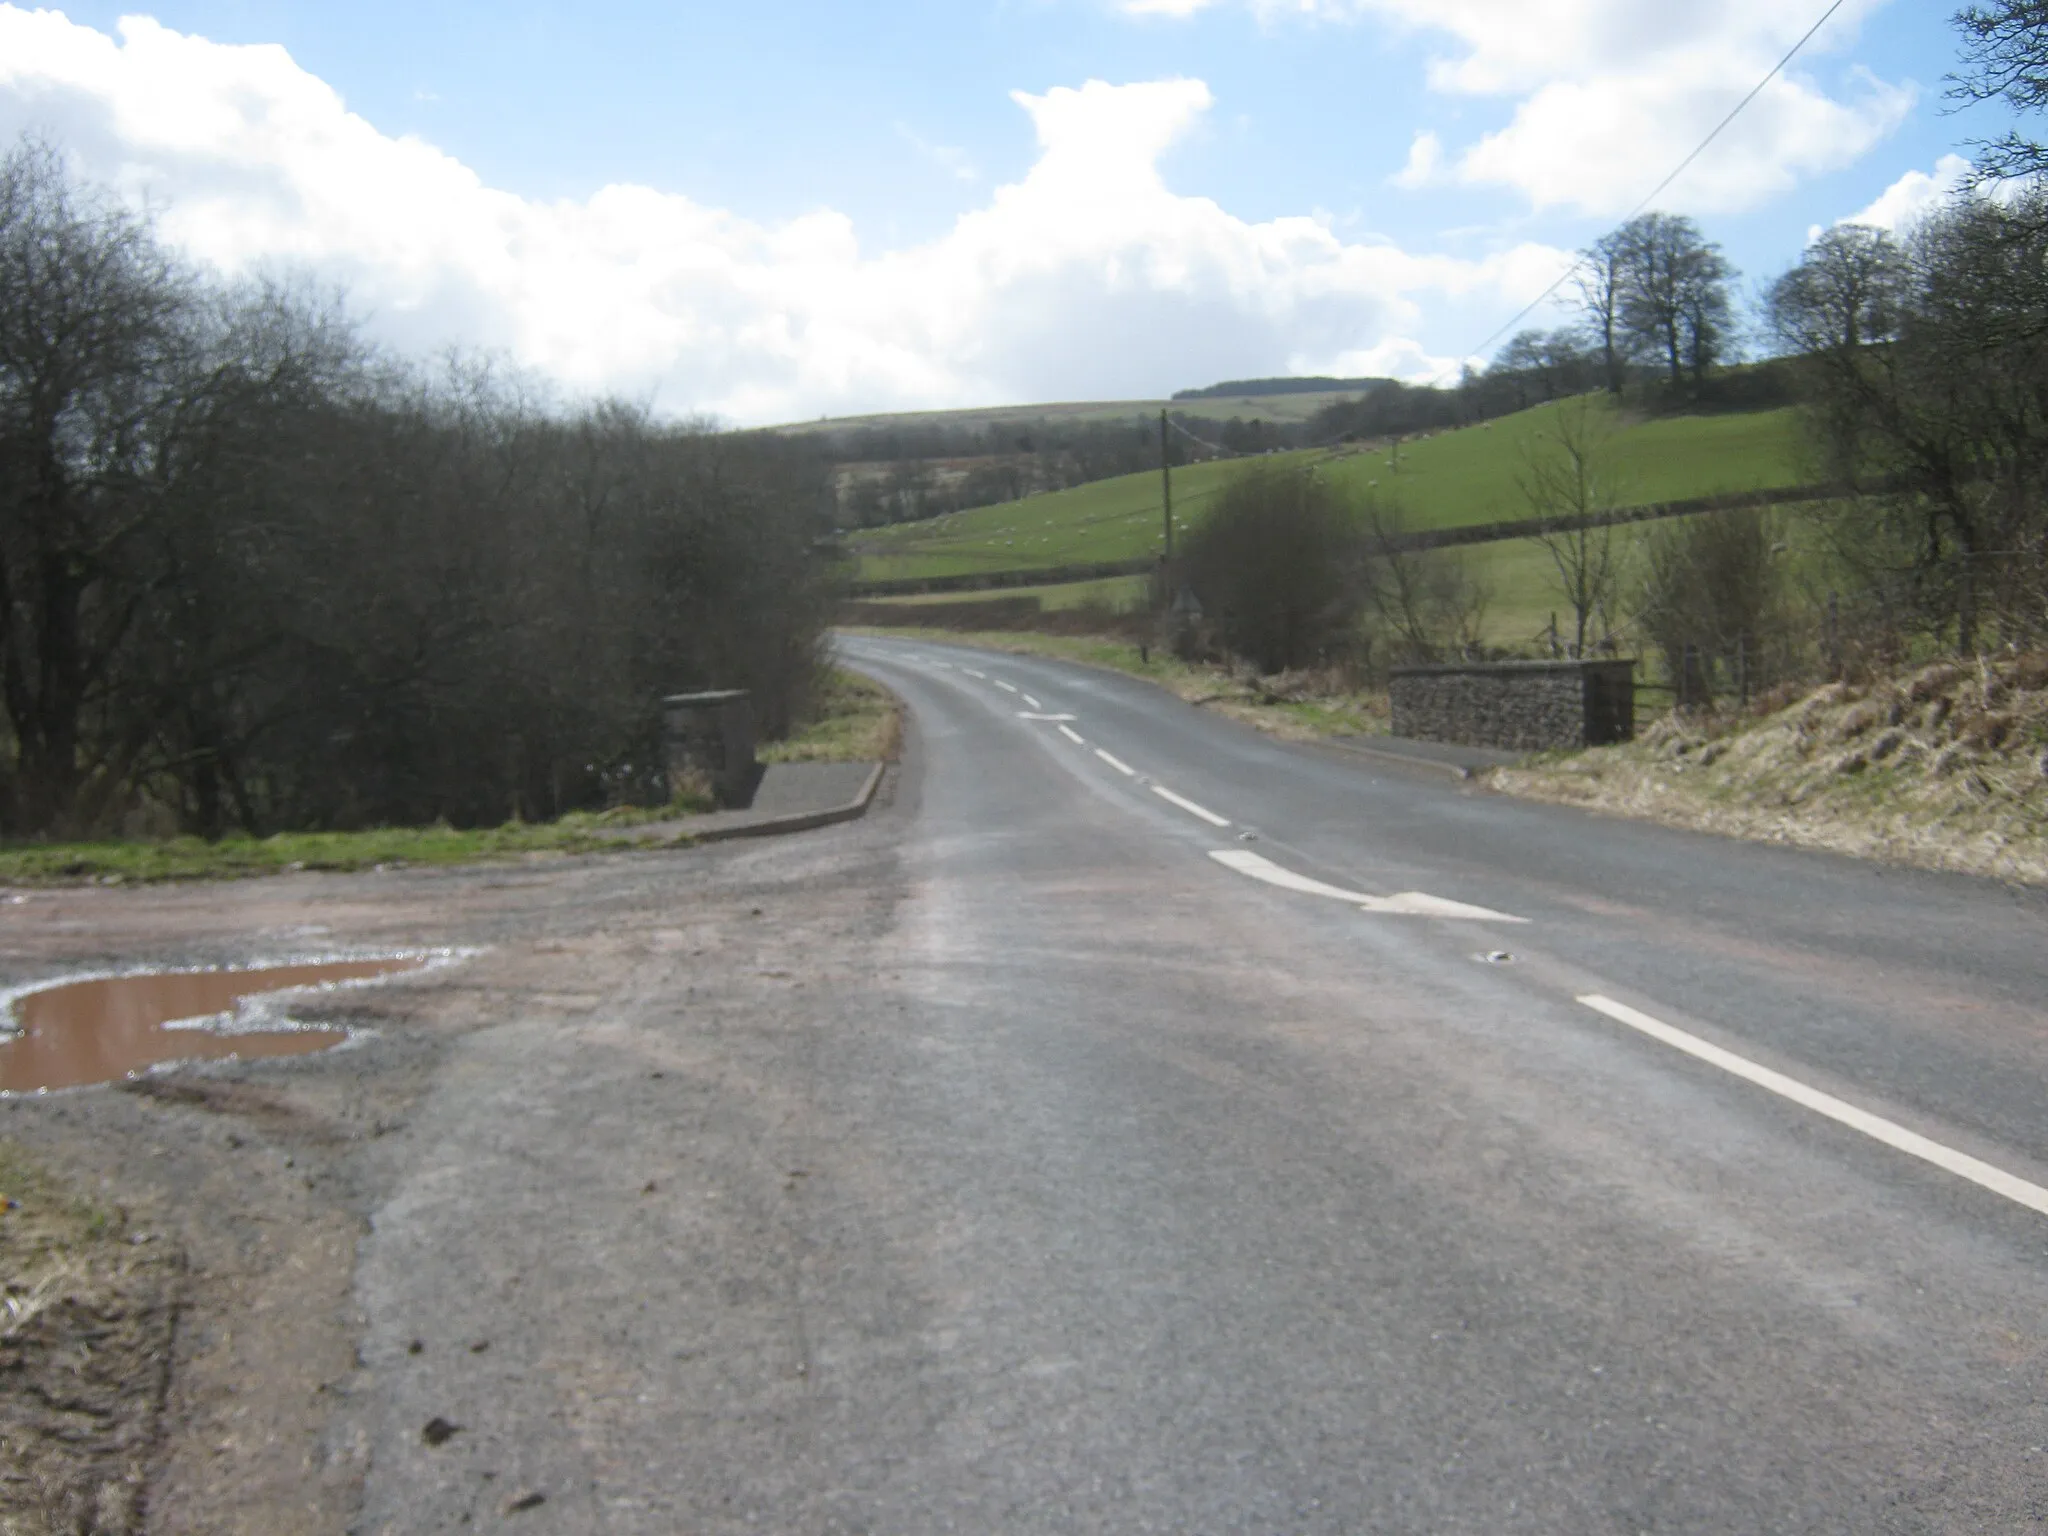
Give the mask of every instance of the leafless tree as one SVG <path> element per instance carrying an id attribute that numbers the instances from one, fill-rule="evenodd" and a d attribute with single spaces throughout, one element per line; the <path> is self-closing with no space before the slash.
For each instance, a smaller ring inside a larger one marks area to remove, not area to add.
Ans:
<path id="1" fill-rule="evenodd" d="M 1460 551 L 1414 548 L 1407 513 L 1398 502 L 1374 498 L 1364 503 L 1358 515 L 1366 536 L 1366 592 L 1368 609 L 1377 638 L 1376 653 L 1397 664 L 1428 664 L 1478 649 L 1491 591 L 1473 576 Z"/>
<path id="2" fill-rule="evenodd" d="M 1562 402 L 1525 447 L 1517 482 L 1532 515 L 1551 526 L 1535 537 L 1552 562 L 1562 594 L 1574 617 L 1573 658 L 1585 656 L 1592 625 L 1600 618 L 1610 629 L 1618 566 L 1613 526 L 1601 519 L 1621 503 L 1609 468 L 1612 425 L 1608 411 L 1588 397 L 1581 396 Z"/>
<path id="3" fill-rule="evenodd" d="M 1633 266 L 1631 239 L 1624 230 L 1614 230 L 1581 252 L 1575 279 L 1582 311 L 1600 349 L 1608 392 L 1618 396 L 1624 388 L 1632 344 L 1625 317 Z"/>
<path id="4" fill-rule="evenodd" d="M 1992 4 L 1968 4 L 1953 17 L 1962 38 L 1961 69 L 1949 77 L 1948 99 L 1961 105 L 1997 102 L 2023 117 L 2048 110 L 2048 7 L 2039 0 L 1992 0 Z M 1980 188 L 2003 181 L 2032 181 L 2048 172 L 2048 148 L 2015 126 L 1993 139 L 1974 141 L 1973 183 Z"/>

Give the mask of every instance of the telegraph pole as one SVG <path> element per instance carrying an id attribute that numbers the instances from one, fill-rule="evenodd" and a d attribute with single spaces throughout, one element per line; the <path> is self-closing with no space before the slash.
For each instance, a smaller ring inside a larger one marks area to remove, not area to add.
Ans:
<path id="1" fill-rule="evenodd" d="M 1173 557 L 1173 526 L 1168 413 L 1162 408 L 1159 420 L 1159 432 L 1162 486 L 1164 545 L 1164 560 L 1170 568 Z"/>

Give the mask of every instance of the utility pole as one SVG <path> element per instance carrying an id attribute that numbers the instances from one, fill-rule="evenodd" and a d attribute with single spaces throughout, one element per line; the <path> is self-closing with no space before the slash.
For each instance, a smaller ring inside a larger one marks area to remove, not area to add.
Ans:
<path id="1" fill-rule="evenodd" d="M 1170 465 L 1168 412 L 1162 408 L 1159 420 L 1159 429 L 1162 487 L 1164 546 L 1164 561 L 1170 568 L 1173 557 L 1174 538 Z"/>

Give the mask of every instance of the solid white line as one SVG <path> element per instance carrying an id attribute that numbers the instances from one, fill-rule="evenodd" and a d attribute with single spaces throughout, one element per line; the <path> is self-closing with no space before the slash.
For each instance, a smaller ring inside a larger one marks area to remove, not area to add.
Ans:
<path id="1" fill-rule="evenodd" d="M 1346 901 L 1368 912 L 1391 915 L 1429 916 L 1448 919 L 1524 923 L 1527 919 L 1418 892 L 1399 893 L 1390 897 L 1380 897 L 1335 887 L 1288 869 L 1248 850 L 1212 850 L 1210 857 L 1226 867 L 1266 883 L 1305 894 Z"/>
<path id="2" fill-rule="evenodd" d="M 1100 749 L 1095 749 L 1098 757 L 1110 766 L 1126 776 L 1135 777 L 1135 770 L 1107 752 Z"/>
<path id="3" fill-rule="evenodd" d="M 1059 732 L 1077 745 L 1085 745 L 1084 738 L 1065 724 L 1057 725 Z"/>
<path id="4" fill-rule="evenodd" d="M 996 680 L 996 685 L 998 688 L 1008 692 L 1017 693 L 1018 689 L 1013 685 L 1004 681 Z"/>
<path id="5" fill-rule="evenodd" d="M 1155 784 L 1150 786 L 1154 794 L 1159 796 L 1174 805 L 1217 827 L 1226 827 L 1232 824 L 1228 820 L 1191 801 L 1184 798 L 1161 786 Z"/>
<path id="6" fill-rule="evenodd" d="M 1037 699 L 1028 694 L 1022 694 L 1022 701 L 1032 709 L 1037 710 L 1043 707 Z"/>
<path id="7" fill-rule="evenodd" d="M 1619 1002 L 1596 994 L 1578 997 L 1579 1002 L 1652 1038 L 1713 1065 L 1860 1132 L 1895 1149 L 1921 1159 L 2039 1213 L 2048 1215 L 2048 1189 L 2016 1176 L 1672 1026 Z"/>

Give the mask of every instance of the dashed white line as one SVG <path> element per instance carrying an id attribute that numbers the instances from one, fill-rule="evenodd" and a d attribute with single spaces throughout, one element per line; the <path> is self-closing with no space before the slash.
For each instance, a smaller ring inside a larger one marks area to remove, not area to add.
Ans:
<path id="1" fill-rule="evenodd" d="M 1288 869 L 1248 850 L 1218 850 L 1210 853 L 1212 859 L 1237 872 L 1284 889 L 1347 902 L 1367 912 L 1389 915 L 1426 916 L 1457 920 L 1523 923 L 1528 920 L 1490 909 L 1414 891 L 1382 897 L 1335 887 Z"/>
<path id="2" fill-rule="evenodd" d="M 1232 824 L 1228 820 L 1189 800 L 1157 784 L 1149 786 L 1154 794 L 1183 810 L 1217 827 L 1226 827 Z"/>
<path id="3" fill-rule="evenodd" d="M 1061 734 L 1077 745 L 1085 745 L 1084 738 L 1065 724 L 1059 724 L 1057 728 Z"/>
<path id="4" fill-rule="evenodd" d="M 996 686 L 1000 689 L 1013 693 L 1017 693 L 1018 689 L 1012 684 L 1001 680 L 996 680 Z"/>
<path id="5" fill-rule="evenodd" d="M 1037 710 L 1043 707 L 1038 699 L 1028 694 L 1022 694 L 1022 701 L 1032 709 Z"/>
<path id="6" fill-rule="evenodd" d="M 1099 748 L 1094 750 L 1096 756 L 1113 768 L 1128 777 L 1136 777 L 1135 770 L 1109 753 Z"/>
<path id="7" fill-rule="evenodd" d="M 968 676 L 980 680 L 987 680 L 987 675 L 977 670 L 963 667 L 961 670 Z"/>
<path id="8" fill-rule="evenodd" d="M 1604 996 L 1589 993 L 1576 999 L 1582 1004 L 1637 1031 L 1860 1132 L 1890 1147 L 1921 1159 L 2032 1210 L 2048 1216 L 2048 1189 L 1938 1142 Z"/>

